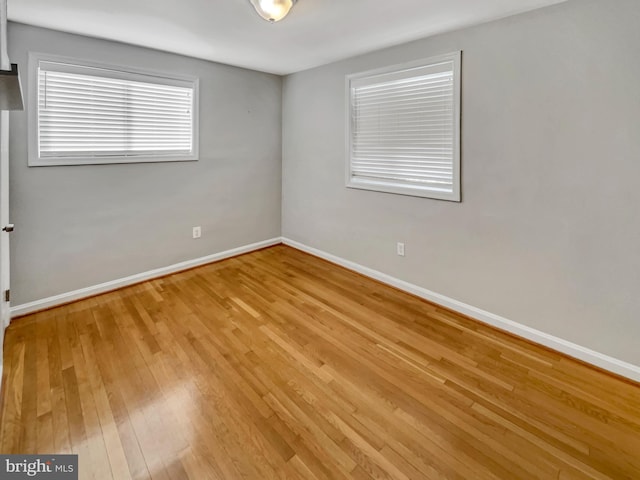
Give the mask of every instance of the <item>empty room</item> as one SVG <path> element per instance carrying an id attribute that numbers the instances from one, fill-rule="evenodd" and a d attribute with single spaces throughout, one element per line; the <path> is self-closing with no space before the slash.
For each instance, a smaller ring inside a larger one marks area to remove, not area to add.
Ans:
<path id="1" fill-rule="evenodd" d="M 639 0 L 218 0 L 148 1 L 0 0 L 0 480 L 45 479 L 261 480 L 266 479 L 515 480 L 640 479 L 640 8 Z"/>

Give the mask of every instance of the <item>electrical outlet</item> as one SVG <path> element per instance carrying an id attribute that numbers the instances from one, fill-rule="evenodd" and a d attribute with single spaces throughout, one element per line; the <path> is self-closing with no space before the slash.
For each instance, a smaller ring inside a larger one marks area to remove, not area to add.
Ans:
<path id="1" fill-rule="evenodd" d="M 400 256 L 405 256 L 405 244 L 400 242 L 398 242 L 397 245 L 397 255 Z"/>
<path id="2" fill-rule="evenodd" d="M 201 237 L 202 233 L 200 225 L 195 227 L 193 227 L 193 229 L 192 233 L 193 239 L 197 239 Z"/>

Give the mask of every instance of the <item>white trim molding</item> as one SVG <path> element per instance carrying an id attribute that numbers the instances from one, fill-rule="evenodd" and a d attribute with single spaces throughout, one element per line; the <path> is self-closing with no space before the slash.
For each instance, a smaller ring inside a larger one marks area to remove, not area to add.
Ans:
<path id="1" fill-rule="evenodd" d="M 203 257 L 178 263 L 168 266 L 133 275 L 92 286 L 34 301 L 11 307 L 11 317 L 21 316 L 103 293 L 189 269 L 248 253 L 282 243 L 280 236 L 271 239 L 239 247 Z"/>
<path id="2" fill-rule="evenodd" d="M 290 239 L 283 237 L 281 242 L 289 246 L 326 260 L 409 293 L 457 312 L 499 329 L 513 334 L 520 337 L 600 368 L 640 383 L 640 367 L 565 340 L 462 302 L 399 279 L 378 271 Z"/>
<path id="3" fill-rule="evenodd" d="M 15 317 L 24 315 L 103 293 L 174 273 L 226 259 L 282 243 L 289 246 L 326 260 L 366 276 L 462 314 L 494 327 L 608 371 L 640 383 L 640 367 L 576 344 L 451 298 L 399 279 L 373 269 L 284 237 L 278 237 L 187 261 L 114 280 L 93 286 L 11 307 L 11 316 Z"/>

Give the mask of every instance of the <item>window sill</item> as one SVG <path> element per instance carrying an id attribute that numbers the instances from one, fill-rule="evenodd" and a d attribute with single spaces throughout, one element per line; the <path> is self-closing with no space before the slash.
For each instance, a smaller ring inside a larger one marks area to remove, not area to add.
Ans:
<path id="1" fill-rule="evenodd" d="M 434 199 L 455 202 L 461 202 L 459 190 L 455 188 L 453 192 L 445 191 L 440 191 L 436 189 L 426 188 L 401 184 L 397 184 L 390 182 L 356 179 L 352 178 L 345 183 L 347 188 L 366 190 L 401 195 Z"/>

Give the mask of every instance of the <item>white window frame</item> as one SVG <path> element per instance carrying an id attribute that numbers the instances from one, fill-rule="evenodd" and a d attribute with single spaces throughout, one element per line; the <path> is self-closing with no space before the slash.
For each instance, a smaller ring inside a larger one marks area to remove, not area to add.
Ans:
<path id="1" fill-rule="evenodd" d="M 461 201 L 460 133 L 461 103 L 461 50 L 452 53 L 353 74 L 346 76 L 346 187 L 381 192 L 459 202 Z M 352 173 L 352 147 L 353 83 L 364 79 L 375 84 L 375 79 L 394 78 L 394 77 L 409 78 L 412 70 L 435 66 L 444 63 L 453 63 L 454 98 L 453 127 L 454 132 L 453 147 L 453 192 L 439 191 L 432 188 L 408 185 L 391 181 L 357 178 Z"/>
<path id="2" fill-rule="evenodd" d="M 36 52 L 30 52 L 28 64 L 28 166 L 58 166 L 104 164 L 148 163 L 165 162 L 197 161 L 199 157 L 199 81 L 197 77 L 164 73 L 127 66 L 102 63 L 88 60 Z M 39 144 L 38 93 L 38 71 L 40 62 L 52 62 L 68 65 L 71 71 L 96 75 L 91 69 L 105 70 L 109 72 L 109 77 L 164 85 L 179 86 L 193 89 L 192 132 L 192 145 L 191 152 L 187 154 L 165 153 L 137 153 L 112 155 L 74 156 L 64 156 L 40 157 Z"/>

